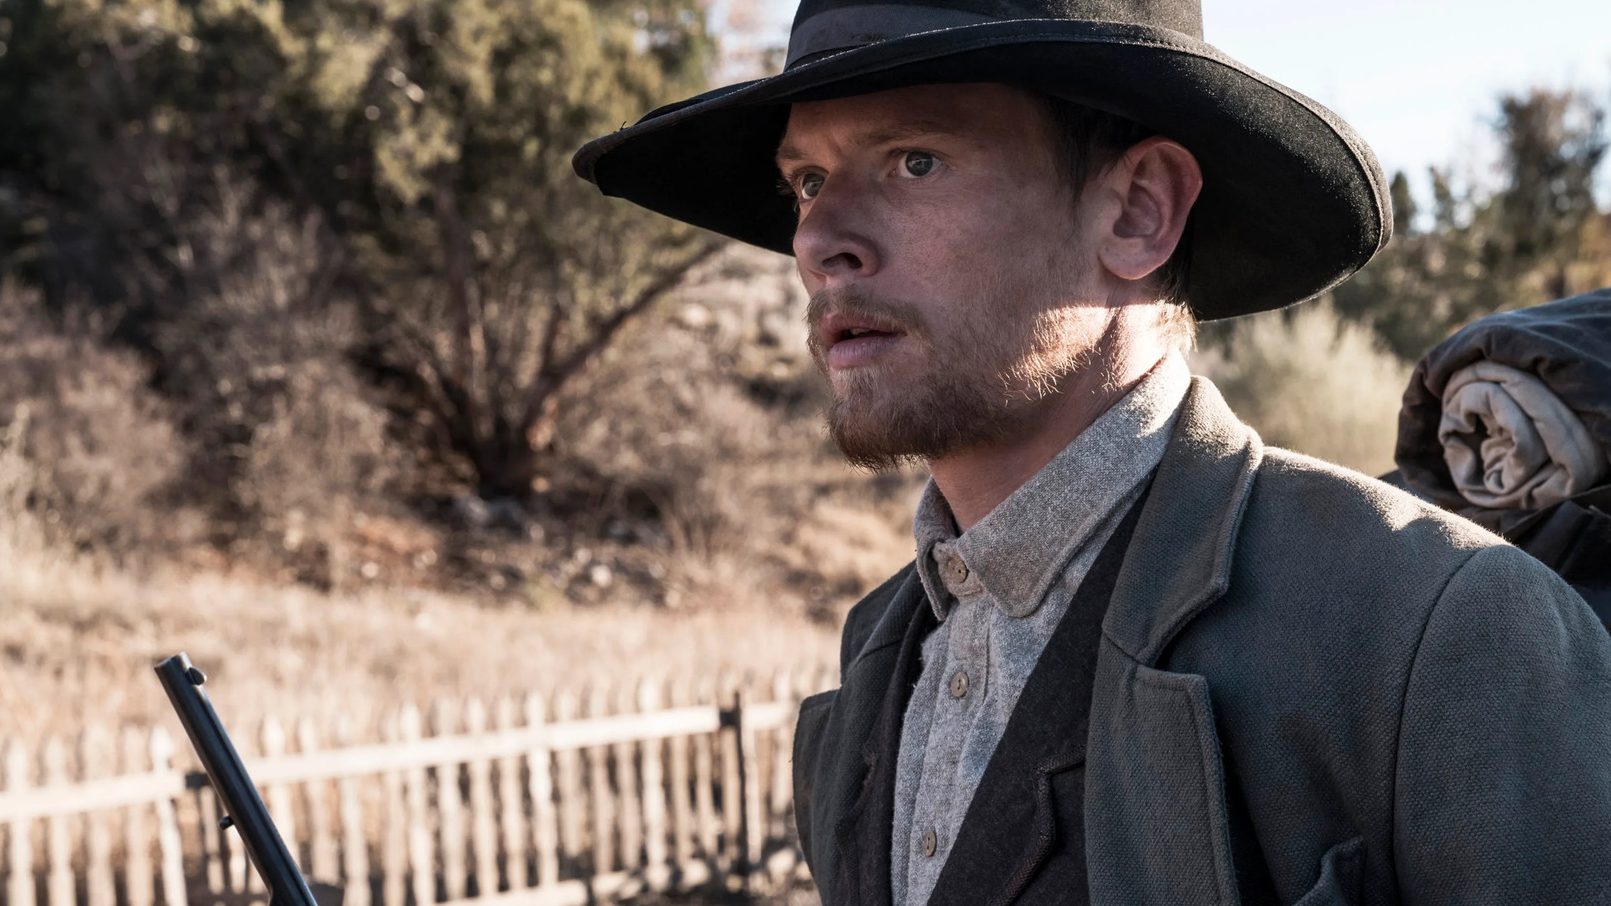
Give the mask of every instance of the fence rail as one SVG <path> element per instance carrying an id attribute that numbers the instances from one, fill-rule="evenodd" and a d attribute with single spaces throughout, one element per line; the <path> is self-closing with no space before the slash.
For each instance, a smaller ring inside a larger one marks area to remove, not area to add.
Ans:
<path id="1" fill-rule="evenodd" d="M 819 669 L 776 673 L 769 681 L 655 681 L 498 699 L 439 700 L 425 710 L 406 704 L 361 733 L 348 721 L 325 727 L 266 719 L 251 734 L 232 728 L 237 746 L 292 852 L 318 892 L 340 889 L 343 906 L 556 906 L 607 901 L 647 891 L 687 890 L 709 885 L 756 890 L 777 884 L 800 870 L 791 821 L 790 744 L 797 701 L 832 678 Z M 125 729 L 118 737 L 93 727 L 69 745 L 56 738 L 31 746 L 10 739 L 0 751 L 0 906 L 245 906 L 267 900 L 234 832 L 219 827 L 220 805 L 189 751 L 158 727 Z"/>

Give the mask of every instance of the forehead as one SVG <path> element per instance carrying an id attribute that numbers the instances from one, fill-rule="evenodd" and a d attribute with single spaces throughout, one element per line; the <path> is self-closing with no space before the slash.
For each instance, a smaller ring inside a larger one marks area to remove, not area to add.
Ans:
<path id="1" fill-rule="evenodd" d="M 844 98 L 792 104 L 787 127 L 776 156 L 780 164 L 827 151 L 846 150 L 923 137 L 942 136 L 983 146 L 1020 142 L 1042 133 L 1046 119 L 1045 106 L 1030 92 L 1004 84 L 980 83 L 911 86 Z"/>

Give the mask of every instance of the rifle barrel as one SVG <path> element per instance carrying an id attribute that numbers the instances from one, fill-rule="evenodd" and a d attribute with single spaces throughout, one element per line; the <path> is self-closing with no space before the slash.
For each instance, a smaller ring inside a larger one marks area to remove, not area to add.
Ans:
<path id="1" fill-rule="evenodd" d="M 315 899 L 248 774 L 201 684 L 206 678 L 183 652 L 160 662 L 155 669 L 231 822 L 237 829 L 249 857 L 270 892 L 270 906 L 316 906 Z"/>

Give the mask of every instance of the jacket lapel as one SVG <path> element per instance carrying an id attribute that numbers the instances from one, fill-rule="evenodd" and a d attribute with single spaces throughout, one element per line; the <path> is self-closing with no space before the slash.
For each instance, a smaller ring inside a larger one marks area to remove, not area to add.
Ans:
<path id="1" fill-rule="evenodd" d="M 1146 498 L 1145 491 L 1120 523 L 1096 559 L 1030 675 L 964 818 L 961 831 L 929 901 L 934 904 L 971 903 L 1007 904 L 1018 897 L 1054 851 L 1054 843 L 1069 856 L 1059 861 L 1060 902 L 1071 886 L 1085 887 L 1080 788 L 1057 781 L 1083 764 L 1091 690 L 1101 624 L 1127 547 Z"/>
<path id="2" fill-rule="evenodd" d="M 1255 433 L 1235 417 L 1211 382 L 1194 377 L 1172 437 L 1156 475 L 1148 508 L 1142 513 L 1103 627 L 1104 633 L 1125 652 L 1142 663 L 1155 664 L 1180 629 L 1223 593 L 1229 581 L 1237 531 L 1262 457 L 1262 445 Z"/>
<path id="3" fill-rule="evenodd" d="M 1236 904 L 1239 894 L 1232 852 L 1221 753 L 1206 679 L 1161 669 L 1175 635 L 1223 594 L 1228 584 L 1238 527 L 1263 453 L 1258 437 L 1232 414 L 1212 384 L 1195 378 L 1130 546 L 1104 622 L 1091 707 L 1085 778 L 1086 855 L 1092 904 L 1123 906 L 1136 903 Z"/>

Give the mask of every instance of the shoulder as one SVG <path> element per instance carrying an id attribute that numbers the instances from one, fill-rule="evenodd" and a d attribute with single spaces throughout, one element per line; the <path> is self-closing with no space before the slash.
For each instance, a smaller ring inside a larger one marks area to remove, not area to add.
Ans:
<path id="1" fill-rule="evenodd" d="M 1562 644 L 1600 644 L 1595 618 L 1582 599 L 1550 569 L 1496 535 L 1375 479 L 1299 454 L 1270 448 L 1256 474 L 1237 535 L 1229 584 L 1223 602 L 1209 609 L 1195 627 L 1199 636 L 1183 645 L 1213 663 L 1223 656 L 1227 641 L 1236 638 L 1245 659 L 1331 666 L 1352 673 L 1364 685 L 1402 686 L 1418 656 L 1445 645 L 1514 650 L 1523 640 L 1511 638 L 1524 625 L 1529 633 L 1549 635 Z M 1336 692 L 1345 688 L 1328 669 L 1317 672 Z"/>
<path id="2" fill-rule="evenodd" d="M 1327 462 L 1278 448 L 1266 448 L 1238 535 L 1239 558 L 1244 566 L 1259 574 L 1293 570 L 1366 588 L 1390 581 L 1401 599 L 1415 590 L 1429 602 L 1462 565 L 1480 550 L 1510 546 L 1499 536 L 1383 482 Z"/>
<path id="3" fill-rule="evenodd" d="M 1520 669 L 1541 677 L 1571 665 L 1602 684 L 1611 683 L 1611 644 L 1598 618 L 1575 591 L 1553 571 L 1518 548 L 1498 544 L 1478 551 L 1466 560 L 1446 584 L 1429 615 L 1417 659 L 1418 668 L 1441 651 L 1467 661 L 1497 649 L 1508 652 L 1511 660 L 1506 669 Z"/>
<path id="4" fill-rule="evenodd" d="M 1323 461 L 1277 448 L 1268 448 L 1254 485 L 1240 540 L 1255 555 L 1295 554 L 1295 548 L 1307 548 L 1323 554 L 1302 565 L 1304 570 L 1331 569 L 1331 577 L 1370 586 L 1386 580 L 1398 588 L 1419 588 L 1428 609 L 1448 601 L 1500 598 L 1528 600 L 1527 606 L 1576 608 L 1580 598 L 1554 571 L 1496 534 L 1381 481 Z"/>
<path id="5" fill-rule="evenodd" d="M 1221 600 L 1196 618 L 1176 645 L 1186 664 L 1207 673 L 1239 674 L 1255 664 L 1277 665 L 1300 681 L 1263 689 L 1263 696 L 1336 699 L 1339 706 L 1364 695 L 1384 704 L 1392 699 L 1391 688 L 1402 688 L 1435 611 L 1457 617 L 1451 632 L 1472 633 L 1489 612 L 1484 595 L 1504 595 L 1517 607 L 1551 611 L 1585 606 L 1546 567 L 1482 528 L 1370 477 L 1300 454 L 1268 447 L 1251 484 L 1236 533 L 1228 584 Z M 1391 720 L 1392 708 L 1376 716 Z"/>
<path id="6" fill-rule="evenodd" d="M 1601 882 L 1605 835 L 1611 826 L 1611 639 L 1578 596 L 1548 568 L 1497 536 L 1376 480 L 1299 454 L 1269 448 L 1254 476 L 1236 536 L 1233 567 L 1224 597 L 1204 611 L 1178 640 L 1170 668 L 1207 677 L 1227 762 L 1236 766 L 1253 821 L 1278 838 L 1329 843 L 1339 834 L 1361 834 L 1371 858 L 1386 858 L 1407 902 L 1478 902 L 1495 898 L 1588 902 Z"/>
<path id="7" fill-rule="evenodd" d="M 897 591 L 912 575 L 915 568 L 915 563 L 909 563 L 867 594 L 851 608 L 847 614 L 842 634 L 840 664 L 842 676 L 856 656 L 864 647 L 894 598 Z"/>

